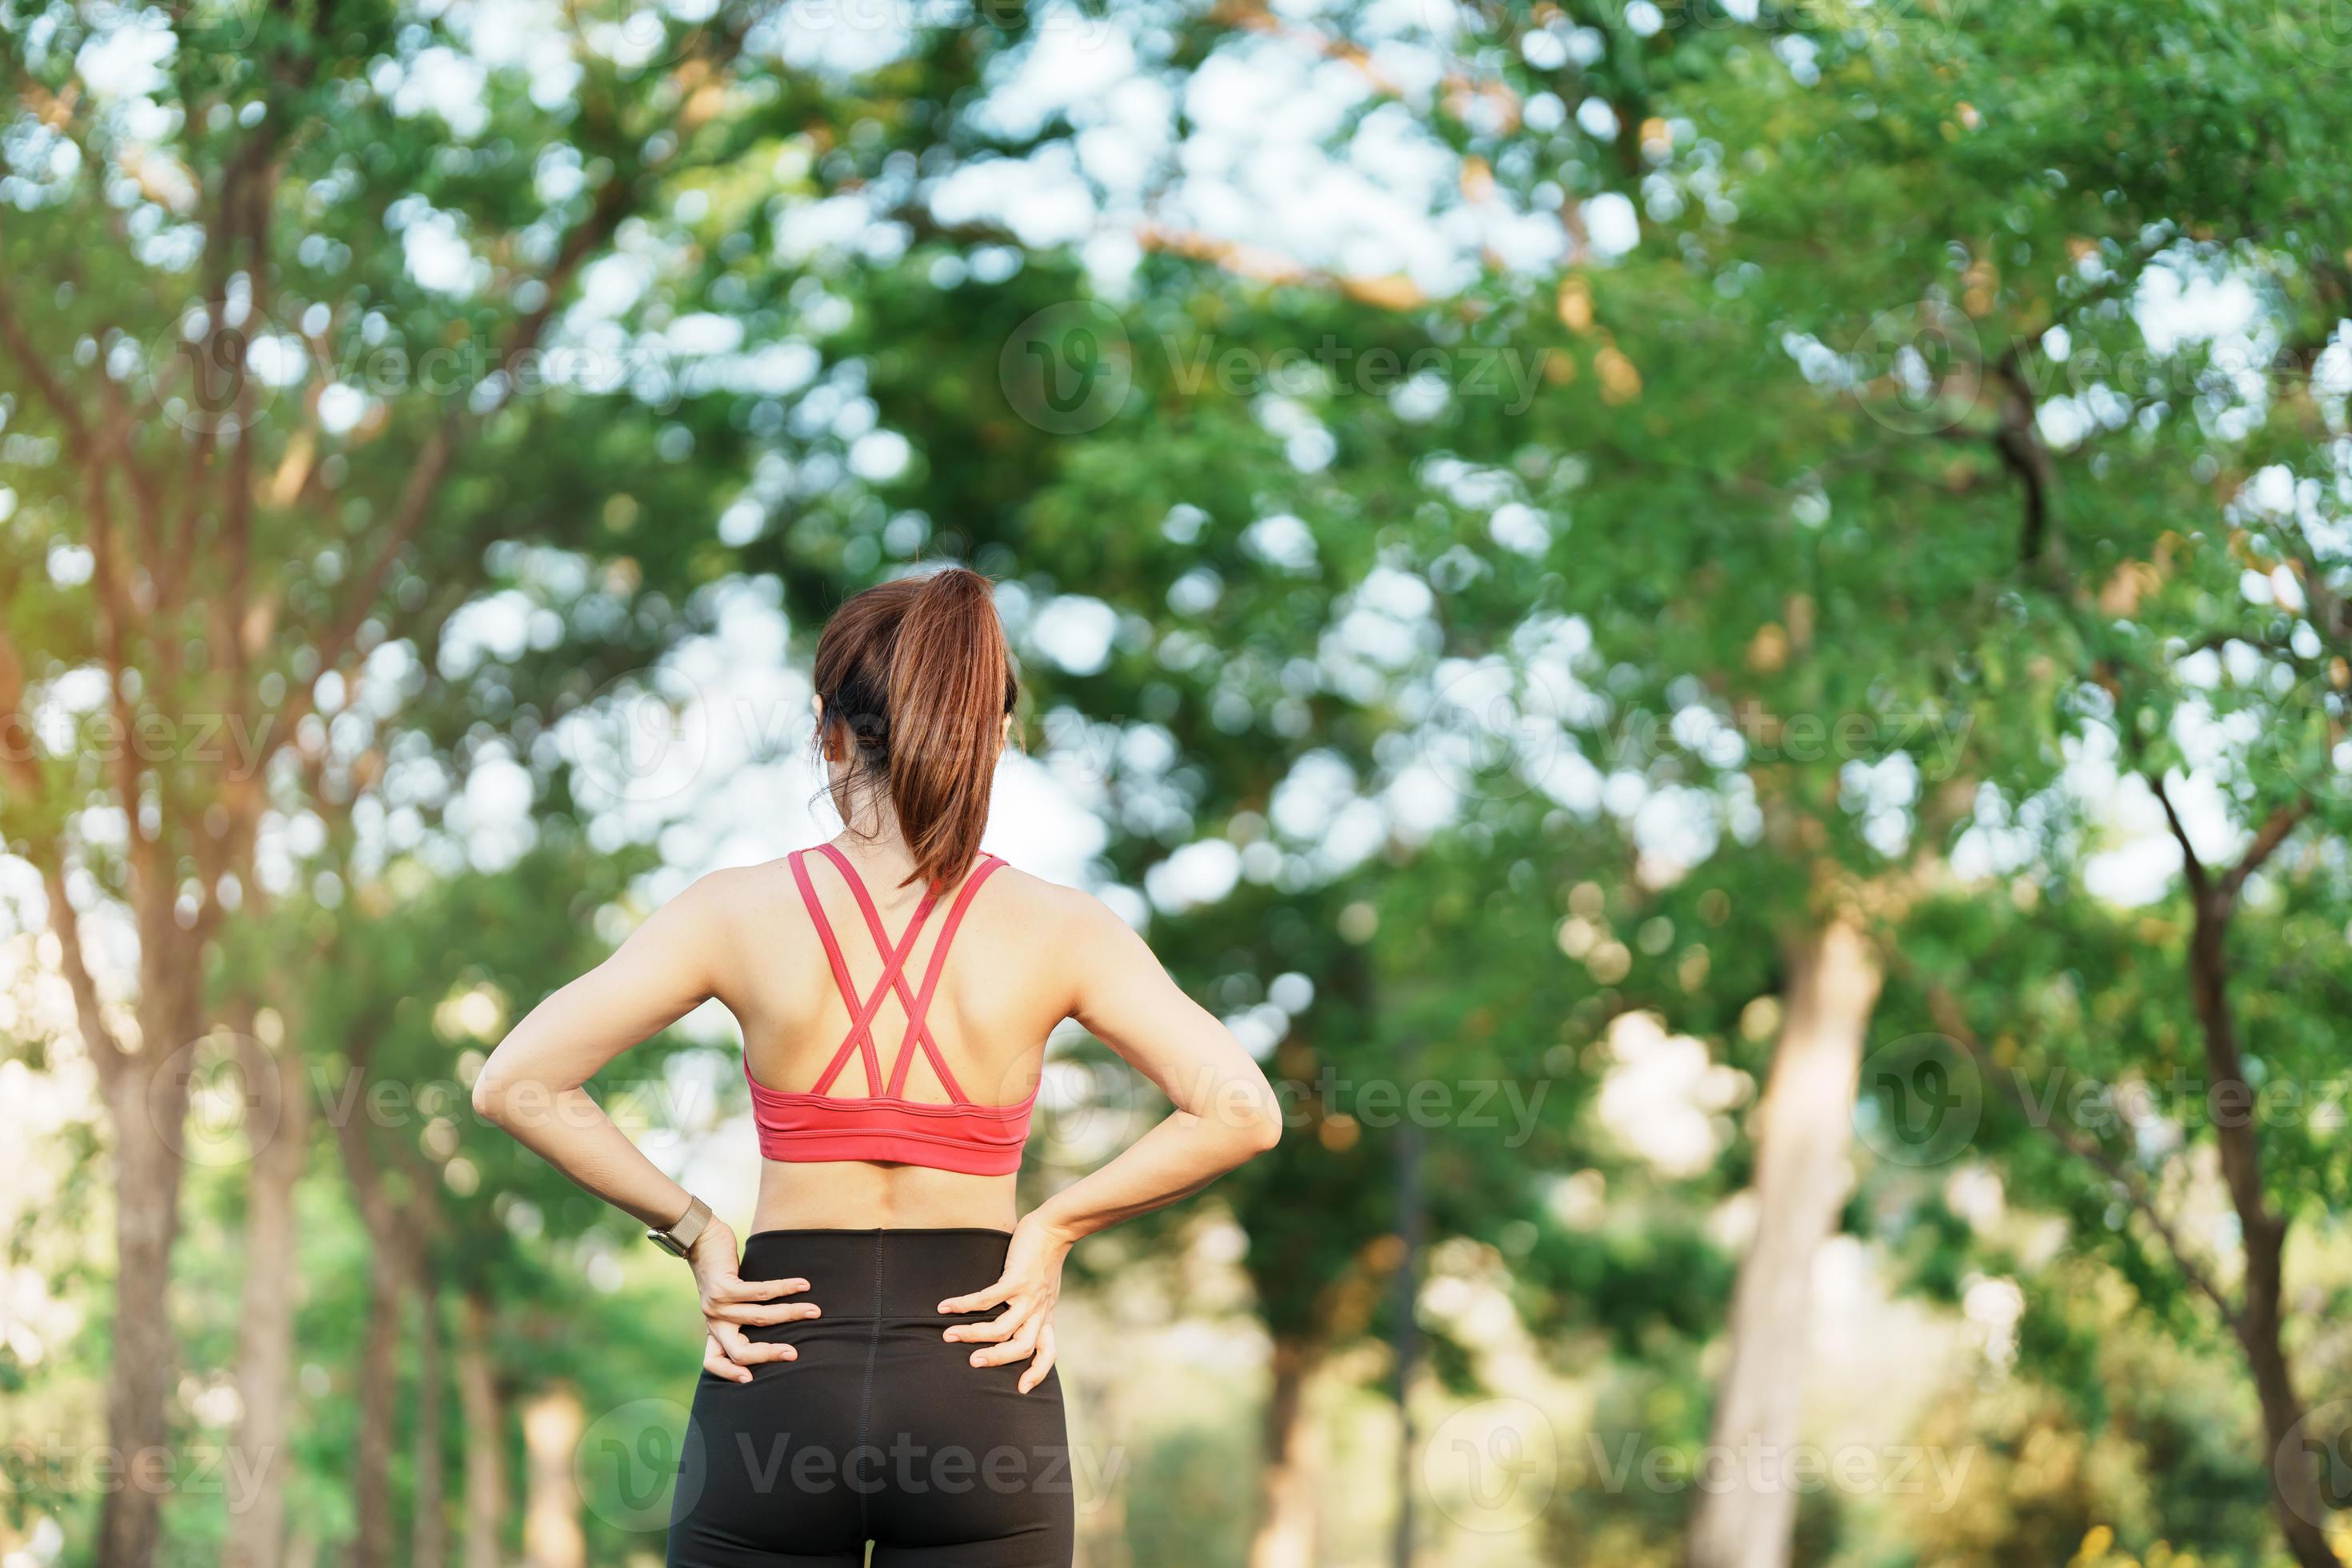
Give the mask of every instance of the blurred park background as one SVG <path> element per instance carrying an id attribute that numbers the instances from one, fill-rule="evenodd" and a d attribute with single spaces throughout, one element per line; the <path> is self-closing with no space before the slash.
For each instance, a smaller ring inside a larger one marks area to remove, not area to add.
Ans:
<path id="1" fill-rule="evenodd" d="M 684 1272 L 471 1114 L 466 1087 L 504 1027 L 694 876 L 829 835 L 809 761 L 805 659 L 826 609 L 860 585 L 944 560 L 992 574 L 1027 685 L 991 847 L 1111 900 L 1265 1063 L 1289 1106 L 1281 1149 L 1198 1198 L 1079 1248 L 1063 1327 L 1087 1565 L 2268 1565 L 2352 1563 L 2352 1148 L 2344 1039 L 2352 1006 L 2352 16 L 2338 0 L 1560 0 L 1558 4 L 734 0 L 0 0 L 0 1564 L 472 1568 L 656 1563 L 700 1329 Z M 626 1126 L 741 1226 L 755 1159 L 729 1021 L 698 1015 L 598 1080 Z M 1077 1034 L 1055 1038 L 1025 1184 L 1049 1191 L 1159 1115 L 1152 1092 Z"/>

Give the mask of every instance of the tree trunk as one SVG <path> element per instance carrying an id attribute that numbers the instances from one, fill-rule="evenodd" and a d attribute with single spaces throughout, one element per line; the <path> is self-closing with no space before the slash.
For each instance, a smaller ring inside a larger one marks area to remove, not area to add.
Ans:
<path id="1" fill-rule="evenodd" d="M 1300 1340 L 1277 1336 L 1272 1356 L 1273 1381 L 1265 1414 L 1262 1466 L 1261 1520 L 1250 1550 L 1249 1568 L 1313 1568 L 1316 1561 L 1318 1465 L 1312 1426 L 1304 1411 L 1305 1394 L 1315 1361 L 1310 1349 Z"/>
<path id="2" fill-rule="evenodd" d="M 2225 946 L 2231 893 L 2195 884 L 2195 921 L 2189 956 L 2192 1003 L 2202 1031 L 2211 1087 L 2207 1108 L 2215 1131 L 2225 1182 L 2241 1226 L 2245 1258 L 2242 1303 L 2232 1326 L 2255 1384 L 2270 1448 L 2273 1511 L 2300 1568 L 2342 1568 L 2327 1539 L 2311 1449 L 2304 1447 L 2298 1428 L 2305 1415 L 2281 1339 L 2284 1297 L 2283 1258 L 2288 1225 L 2266 1202 L 2255 1116 L 2255 1097 L 2248 1085 L 2228 994 L 2229 970 Z"/>
<path id="3" fill-rule="evenodd" d="M 420 1270 L 417 1281 L 420 1311 L 415 1473 L 415 1518 L 411 1568 L 445 1568 L 447 1555 L 447 1527 L 445 1509 L 446 1478 L 443 1443 L 444 1360 L 439 1288 L 429 1268 Z"/>
<path id="4" fill-rule="evenodd" d="M 172 1253 L 176 1237 L 190 1083 L 184 1047 L 197 1037 L 200 1014 L 194 954 L 185 954 L 191 969 L 174 975 L 156 921 L 142 920 L 141 1048 L 117 1056 L 102 1039 L 90 1043 L 102 1066 L 116 1158 L 114 1322 L 106 1405 L 112 1477 L 101 1510 L 98 1560 L 104 1568 L 150 1568 L 160 1545 L 160 1504 L 173 1480 L 168 1405 L 176 1369 L 176 1345 L 168 1310 Z"/>
<path id="5" fill-rule="evenodd" d="M 356 1534 L 351 1568 L 390 1568 L 394 1557 L 392 1467 L 401 1379 L 400 1352 L 406 1299 L 423 1284 L 430 1265 L 430 1238 L 437 1226 L 429 1189 L 412 1187 L 406 1206 L 394 1190 L 394 1176 L 379 1163 L 365 1114 L 331 1118 L 353 1194 L 372 1242 L 369 1302 L 357 1375 L 360 1425 L 353 1461 L 352 1489 Z M 364 1037 L 346 1042 L 346 1056 L 363 1089 L 374 1040 Z"/>
<path id="6" fill-rule="evenodd" d="M 222 1558 L 225 1568 L 281 1568 L 284 1550 L 287 1481 L 292 1467 L 287 1449 L 295 1348 L 296 1266 L 295 1193 L 307 1161 L 310 1131 L 299 1055 L 290 1046 L 270 1048 L 247 1037 L 240 1045 L 243 1071 L 254 1095 L 275 1094 L 278 1109 L 276 1124 L 253 1152 L 247 1213 L 236 1372 L 242 1413 L 237 1442 L 246 1480 L 232 1473 L 233 1492 Z"/>
<path id="7" fill-rule="evenodd" d="M 567 1387 L 556 1387 L 536 1396 L 523 1410 L 523 1426 L 528 1469 L 522 1552 L 527 1568 L 586 1568 L 585 1541 L 581 1520 L 582 1501 L 573 1475 L 575 1452 L 586 1427 L 585 1415 L 577 1393 Z"/>
<path id="8" fill-rule="evenodd" d="M 143 1057 L 134 1059 L 125 1079 L 137 1103 L 113 1111 L 117 1159 L 115 1311 L 106 1405 L 110 1460 L 115 1472 L 102 1509 L 99 1560 L 107 1568 L 148 1568 L 159 1545 L 161 1500 L 170 1482 L 168 1402 L 175 1367 L 176 1347 L 168 1310 L 168 1284 L 182 1171 L 179 1158 L 147 1118 Z"/>
<path id="9" fill-rule="evenodd" d="M 350 1559 L 352 1568 L 390 1568 L 394 1561 L 394 1514 L 391 1470 L 400 1380 L 400 1348 L 403 1310 L 410 1278 L 404 1259 L 379 1237 L 371 1260 L 369 1301 L 357 1366 L 359 1426 L 353 1458 L 352 1489 L 356 1538 Z"/>
<path id="10" fill-rule="evenodd" d="M 460 1302 L 455 1364 L 464 1435 L 465 1489 L 462 1568 L 500 1568 L 502 1538 L 508 1508 L 507 1451 L 505 1417 L 488 1345 L 491 1313 L 485 1297 L 470 1290 Z"/>
<path id="11" fill-rule="evenodd" d="M 1717 1398 L 1711 1434 L 1718 1483 L 1699 1493 L 1685 1556 L 1692 1568 L 1786 1568 L 1797 1501 L 1787 1458 L 1797 1436 L 1811 1326 L 1811 1273 L 1816 1251 L 1832 1232 L 1847 1191 L 1851 1123 L 1864 1038 L 1882 981 L 1877 958 L 1853 918 L 1841 914 L 1790 945 L 1785 1015 L 1764 1094 L 1756 1114 L 1755 1235 L 1738 1271 L 1729 1315 L 1729 1358 Z"/>

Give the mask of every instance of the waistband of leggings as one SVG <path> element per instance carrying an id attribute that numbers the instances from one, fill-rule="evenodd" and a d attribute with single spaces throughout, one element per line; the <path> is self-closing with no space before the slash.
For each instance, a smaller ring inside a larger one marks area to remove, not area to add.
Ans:
<path id="1" fill-rule="evenodd" d="M 746 1238 L 740 1273 L 748 1280 L 801 1278 L 809 1280 L 810 1289 L 796 1299 L 816 1302 L 826 1319 L 937 1317 L 940 1300 L 981 1290 L 1000 1278 L 1011 1237 L 1009 1232 L 983 1227 L 848 1229 L 815 1228 L 756 1231 Z"/>

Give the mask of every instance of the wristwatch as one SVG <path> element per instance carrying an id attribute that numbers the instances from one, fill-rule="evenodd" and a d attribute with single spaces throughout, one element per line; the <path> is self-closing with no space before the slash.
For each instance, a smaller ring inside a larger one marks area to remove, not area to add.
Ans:
<path id="1" fill-rule="evenodd" d="M 703 1201 L 690 1194 L 689 1206 L 682 1218 L 667 1229 L 647 1229 L 647 1239 L 669 1253 L 684 1258 L 712 1219 L 712 1211 Z"/>

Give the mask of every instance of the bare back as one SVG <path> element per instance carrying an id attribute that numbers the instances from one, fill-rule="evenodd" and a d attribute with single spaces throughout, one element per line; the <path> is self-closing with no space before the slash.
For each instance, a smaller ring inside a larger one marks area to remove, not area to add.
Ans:
<path id="1" fill-rule="evenodd" d="M 736 933 L 716 970 L 716 994 L 740 1023 L 749 1077 L 767 1089 L 796 1095 L 814 1091 L 837 1056 L 847 1057 L 825 1092 L 850 1097 L 885 1095 L 904 1058 L 898 1099 L 942 1105 L 952 1099 L 929 1054 L 908 1037 L 908 993 L 887 984 L 886 956 L 847 879 L 822 856 L 811 855 L 805 865 L 856 998 L 875 998 L 869 1023 L 875 1058 L 845 1047 L 856 1019 L 786 859 L 726 874 Z M 924 1016 L 931 1044 L 965 1100 L 993 1107 L 1024 1100 L 1037 1087 L 1047 1034 L 1079 1005 L 1073 942 L 1055 939 L 1070 923 L 1078 894 L 1003 866 L 976 889 L 957 928 Z M 908 1163 L 763 1160 L 754 1226 L 761 1229 L 979 1226 L 1011 1230 L 1016 1216 L 1014 1175 L 975 1175 Z M 924 902 L 922 889 L 864 878 L 876 916 L 895 948 Z M 904 956 L 904 973 L 919 978 L 931 967 L 947 922 L 929 919 Z"/>

